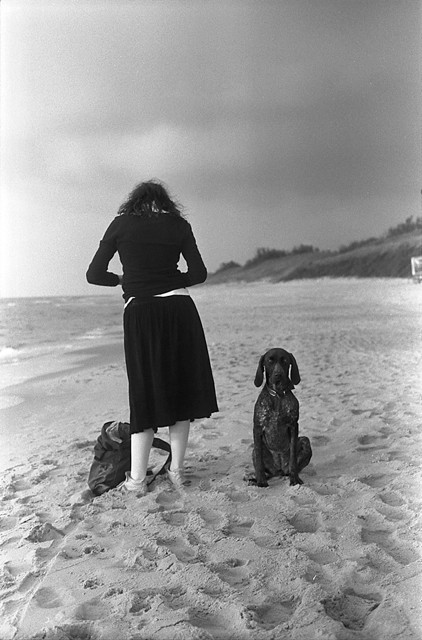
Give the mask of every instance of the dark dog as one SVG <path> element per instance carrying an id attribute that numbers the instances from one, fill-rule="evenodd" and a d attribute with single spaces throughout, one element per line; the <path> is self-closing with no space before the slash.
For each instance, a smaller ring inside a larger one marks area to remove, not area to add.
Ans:
<path id="1" fill-rule="evenodd" d="M 268 486 L 267 479 L 276 476 L 290 476 L 290 485 L 303 484 L 298 474 L 309 462 L 312 456 L 312 451 L 309 439 L 305 437 L 298 437 L 299 402 L 291 391 L 300 381 L 298 366 L 293 355 L 281 348 L 273 348 L 260 357 L 254 383 L 259 388 L 263 382 L 265 373 L 265 384 L 255 404 L 254 413 L 253 435 L 254 439 L 253 462 L 255 470 L 255 477 L 248 477 L 249 483 L 264 487 Z"/>

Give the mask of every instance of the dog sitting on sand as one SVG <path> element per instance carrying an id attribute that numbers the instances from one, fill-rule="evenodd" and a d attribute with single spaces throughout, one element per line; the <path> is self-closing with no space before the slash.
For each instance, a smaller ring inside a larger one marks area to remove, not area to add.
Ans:
<path id="1" fill-rule="evenodd" d="M 262 487 L 268 487 L 268 479 L 277 476 L 289 476 L 291 485 L 304 484 L 298 474 L 310 462 L 312 455 L 311 445 L 308 437 L 298 437 L 299 402 L 291 391 L 300 381 L 298 366 L 293 355 L 282 348 L 272 348 L 260 357 L 254 381 L 256 387 L 260 387 L 265 379 L 265 384 L 260 393 L 254 407 L 253 430 L 253 463 L 256 475 L 250 475 L 245 478 L 249 483 Z"/>

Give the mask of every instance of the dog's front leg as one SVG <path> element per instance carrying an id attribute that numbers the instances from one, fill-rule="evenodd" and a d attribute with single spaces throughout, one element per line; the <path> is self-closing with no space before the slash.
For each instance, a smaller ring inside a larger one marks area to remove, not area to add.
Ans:
<path id="1" fill-rule="evenodd" d="M 304 484 L 303 483 L 298 474 L 297 465 L 297 454 L 298 430 L 298 424 L 297 422 L 290 426 L 290 448 L 289 469 L 290 485 Z"/>
<path id="2" fill-rule="evenodd" d="M 254 425 L 253 435 L 254 437 L 254 441 L 253 462 L 255 470 L 255 477 L 257 486 L 262 487 L 268 487 L 268 484 L 264 466 L 263 457 L 263 445 L 262 430 L 258 425 Z"/>

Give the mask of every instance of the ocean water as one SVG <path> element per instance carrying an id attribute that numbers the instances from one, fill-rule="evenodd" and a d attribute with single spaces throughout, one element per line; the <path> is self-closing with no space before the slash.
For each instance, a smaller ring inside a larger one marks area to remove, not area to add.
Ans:
<path id="1" fill-rule="evenodd" d="M 260 332 L 253 327 L 257 316 L 267 316 L 265 309 L 278 309 L 285 325 L 291 323 L 302 337 L 321 322 L 324 327 L 328 323 L 341 325 L 346 317 L 359 333 L 363 322 L 388 322 L 390 326 L 397 325 L 397 334 L 408 332 L 416 350 L 421 348 L 422 304 L 422 286 L 402 279 L 323 279 L 283 283 L 242 283 L 196 287 L 192 289 L 191 294 L 198 308 L 210 342 L 218 341 L 218 335 L 231 309 L 235 308 L 238 318 L 242 318 L 242 331 Z M 75 351 L 100 344 L 103 340 L 108 343 L 123 343 L 122 315 L 124 302 L 120 295 L 115 293 L 109 295 L 0 299 L 0 382 L 3 365 L 24 361 L 65 349 Z M 276 329 L 271 325 L 268 334 L 273 335 Z"/>
<path id="2" fill-rule="evenodd" d="M 36 357 L 57 347 L 70 346 L 85 346 L 99 338 L 122 337 L 122 327 L 123 299 L 109 295 L 100 296 L 24 298 L 0 299 L 0 365 Z"/>

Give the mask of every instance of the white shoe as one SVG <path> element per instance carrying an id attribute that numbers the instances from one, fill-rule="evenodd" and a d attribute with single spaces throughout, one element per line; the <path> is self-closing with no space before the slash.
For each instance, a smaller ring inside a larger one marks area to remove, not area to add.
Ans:
<path id="1" fill-rule="evenodd" d="M 184 479 L 182 469 L 176 469 L 172 471 L 169 469 L 167 469 L 167 476 L 172 484 L 177 488 L 181 489 L 191 484 L 191 481 Z"/>
<path id="2" fill-rule="evenodd" d="M 130 472 L 126 471 L 126 478 L 123 482 L 118 485 L 117 489 L 123 493 L 130 492 L 136 492 L 136 497 L 142 497 L 146 495 L 148 490 L 148 487 L 146 477 L 142 480 L 135 480 L 131 477 Z"/>

